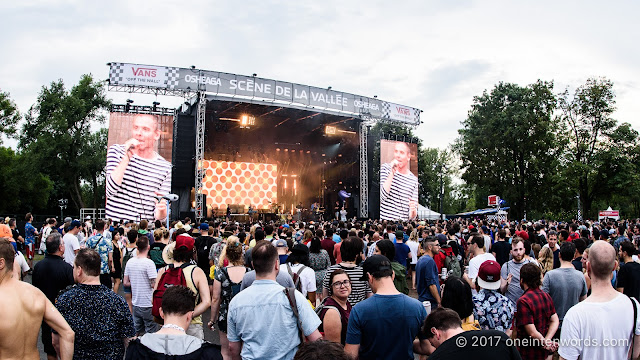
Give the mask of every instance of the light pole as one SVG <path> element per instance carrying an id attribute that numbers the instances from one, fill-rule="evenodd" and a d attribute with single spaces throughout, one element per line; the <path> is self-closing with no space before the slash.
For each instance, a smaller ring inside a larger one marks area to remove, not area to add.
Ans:
<path id="1" fill-rule="evenodd" d="M 68 203 L 68 199 L 65 199 L 63 198 L 58 200 L 60 209 L 61 209 L 61 215 L 60 220 L 62 224 L 63 221 L 63 210 L 67 208 Z"/>
<path id="2" fill-rule="evenodd" d="M 441 163 L 440 166 L 440 198 L 439 205 L 440 219 L 444 221 L 445 217 L 443 213 L 443 207 L 444 187 L 444 173 L 446 170 L 446 165 Z"/>

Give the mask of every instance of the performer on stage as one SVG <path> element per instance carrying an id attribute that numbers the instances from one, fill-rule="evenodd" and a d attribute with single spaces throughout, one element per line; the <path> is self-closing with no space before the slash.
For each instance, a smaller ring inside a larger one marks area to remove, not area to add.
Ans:
<path id="1" fill-rule="evenodd" d="M 340 208 L 341 210 L 340 202 L 338 201 L 336 201 L 334 208 L 335 219 L 338 220 L 340 219 Z"/>
<path id="2" fill-rule="evenodd" d="M 410 149 L 407 143 L 401 142 L 397 142 L 394 151 L 394 160 L 381 166 L 380 177 L 380 192 L 381 196 L 380 205 L 380 218 L 383 220 L 403 220 L 414 219 L 417 215 L 418 193 L 418 178 L 409 170 L 409 161 L 411 156 Z"/>
<path id="3" fill-rule="evenodd" d="M 126 220 L 146 220 L 150 221 L 167 219 L 167 206 L 164 200 L 159 201 L 156 197 L 168 194 L 171 189 L 171 173 L 172 165 L 155 151 L 155 144 L 161 135 L 155 116 L 147 114 L 139 114 L 134 117 L 131 126 L 131 138 L 123 144 L 115 144 L 109 147 L 107 154 L 106 173 L 106 217 L 115 221 Z"/>

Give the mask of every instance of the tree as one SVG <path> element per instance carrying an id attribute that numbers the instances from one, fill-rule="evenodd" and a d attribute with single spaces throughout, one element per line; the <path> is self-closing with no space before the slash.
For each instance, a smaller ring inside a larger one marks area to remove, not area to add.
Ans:
<path id="1" fill-rule="evenodd" d="M 458 212 L 457 207 L 450 205 L 453 199 L 452 195 L 453 187 L 452 173 L 454 168 L 451 153 L 447 151 L 434 148 L 421 148 L 419 152 L 419 160 L 418 167 L 420 188 L 419 195 L 420 203 L 435 211 L 441 211 L 440 206 L 440 196 L 442 189 L 444 195 L 442 201 L 443 207 L 442 212 L 447 213 Z"/>
<path id="2" fill-rule="evenodd" d="M 14 102 L 10 98 L 10 94 L 0 91 L 0 135 L 3 134 L 10 137 L 15 135 L 18 123 L 21 117 Z M 0 137 L 0 144 L 2 144 L 2 137 Z"/>
<path id="3" fill-rule="evenodd" d="M 0 202 L 0 213 L 25 213 L 31 211 L 43 210 L 46 208 L 48 199 L 53 186 L 53 182 L 49 178 L 38 171 L 36 164 L 29 159 L 27 155 L 21 154 L 16 154 L 11 148 L 0 147 L 0 191 L 3 195 L 3 201 Z"/>
<path id="4" fill-rule="evenodd" d="M 556 99 L 553 93 L 553 83 L 539 80 L 535 83 L 524 87 L 508 83 L 498 83 L 490 93 L 485 90 L 481 96 L 477 95 L 465 121 L 453 148 L 461 157 L 462 180 L 475 187 L 476 206 L 480 207 L 486 205 L 486 196 L 493 194 L 498 195 L 510 204 L 512 216 L 523 218 L 528 210 L 540 210 L 548 206 L 545 200 L 556 168 L 557 144 L 554 132 L 557 123 L 553 115 L 556 104 Z"/>
<path id="5" fill-rule="evenodd" d="M 110 108 L 110 101 L 106 98 L 104 86 L 99 82 L 95 82 L 90 75 L 84 75 L 77 84 L 67 91 L 62 80 L 51 83 L 49 87 L 43 87 L 36 103 L 25 117 L 26 122 L 22 128 L 22 133 L 19 138 L 19 148 L 34 159 L 43 173 L 55 180 L 54 192 L 56 196 L 69 196 L 74 207 L 78 209 L 84 207 L 81 188 L 83 180 L 91 183 L 94 189 L 98 189 L 98 173 L 103 168 L 106 160 L 103 156 L 105 145 L 101 139 L 105 134 L 95 135 L 90 131 L 92 125 L 105 123 L 104 110 Z M 102 155 L 102 165 L 98 164 Z"/>
<path id="6" fill-rule="evenodd" d="M 617 121 L 611 117 L 615 110 L 615 94 L 613 90 L 613 82 L 604 78 L 590 78 L 572 94 L 566 89 L 559 98 L 559 107 L 562 113 L 562 123 L 568 129 L 561 138 L 566 145 L 562 154 L 564 179 L 566 186 L 579 195 L 586 215 L 595 216 L 591 204 L 600 199 L 609 201 L 614 193 L 626 193 L 634 180 L 634 153 L 638 147 L 638 133 L 628 124 L 617 125 Z"/>

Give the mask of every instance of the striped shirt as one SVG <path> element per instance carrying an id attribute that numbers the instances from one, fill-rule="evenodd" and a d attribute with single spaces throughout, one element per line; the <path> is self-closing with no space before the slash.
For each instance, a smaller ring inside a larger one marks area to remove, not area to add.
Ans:
<path id="1" fill-rule="evenodd" d="M 351 283 L 351 293 L 348 297 L 349 303 L 353 306 L 365 299 L 367 294 L 372 292 L 371 291 L 368 281 L 364 280 L 360 280 L 364 273 L 363 269 L 359 266 L 353 267 L 348 267 L 337 264 L 329 267 L 322 282 L 323 289 L 327 289 L 331 295 L 331 286 L 329 283 L 332 272 L 337 269 L 343 269 L 349 278 Z"/>
<path id="2" fill-rule="evenodd" d="M 384 184 L 388 177 L 391 171 L 391 164 L 387 163 L 381 166 L 380 173 L 380 218 L 383 220 L 409 220 L 409 201 L 414 199 L 417 207 L 418 195 L 418 181 L 416 177 L 413 173 L 403 174 L 396 172 L 393 178 L 389 193 L 384 188 Z"/>
<path id="3" fill-rule="evenodd" d="M 171 175 L 172 165 L 156 153 L 155 159 L 145 159 L 135 155 L 131 159 L 124 173 L 122 184 L 118 185 L 112 177 L 111 174 L 121 161 L 125 153 L 124 145 L 115 144 L 108 148 L 106 170 L 107 175 L 106 182 L 106 217 L 115 221 L 126 220 L 132 220 L 139 221 L 143 219 L 153 221 L 156 201 L 155 197 L 156 192 L 163 195 L 170 193 L 171 189 Z"/>
<path id="4" fill-rule="evenodd" d="M 128 276 L 131 284 L 132 298 L 132 305 L 138 307 L 148 308 L 152 307 L 152 302 L 153 288 L 152 283 L 157 277 L 157 273 L 155 265 L 152 260 L 145 258 L 141 258 L 136 256 L 127 261 L 125 269 L 125 276 Z"/>

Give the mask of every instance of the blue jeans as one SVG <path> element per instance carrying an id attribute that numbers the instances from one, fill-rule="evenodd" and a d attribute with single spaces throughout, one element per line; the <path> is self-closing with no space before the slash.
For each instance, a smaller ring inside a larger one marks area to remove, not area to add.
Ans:
<path id="1" fill-rule="evenodd" d="M 154 322 L 152 314 L 152 307 L 141 307 L 133 306 L 133 318 L 135 330 L 137 335 L 142 335 L 146 333 L 153 333 L 159 330 L 160 326 Z"/>

